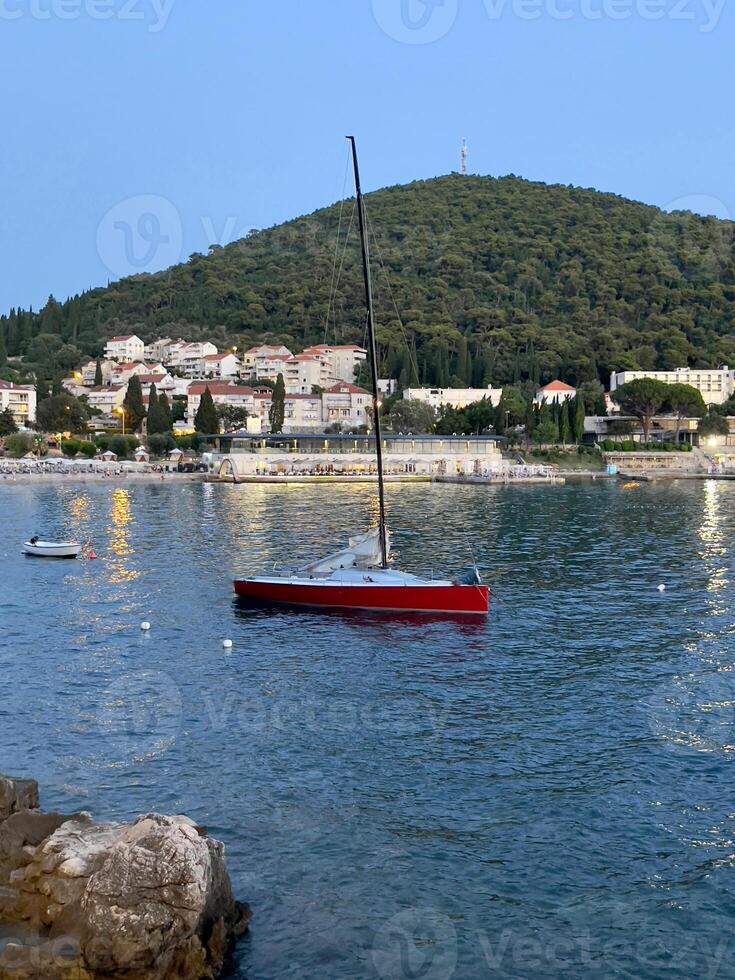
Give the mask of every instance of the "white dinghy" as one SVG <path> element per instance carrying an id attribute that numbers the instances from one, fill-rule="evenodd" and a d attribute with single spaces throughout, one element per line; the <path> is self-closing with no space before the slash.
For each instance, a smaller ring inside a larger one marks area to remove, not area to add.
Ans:
<path id="1" fill-rule="evenodd" d="M 80 543 L 59 543 L 43 541 L 34 538 L 23 544 L 25 555 L 51 558 L 76 559 L 83 548 Z"/>

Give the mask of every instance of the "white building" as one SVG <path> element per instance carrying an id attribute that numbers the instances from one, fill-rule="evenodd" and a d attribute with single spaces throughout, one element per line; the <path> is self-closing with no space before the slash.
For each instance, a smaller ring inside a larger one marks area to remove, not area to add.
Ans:
<path id="1" fill-rule="evenodd" d="M 135 335 L 127 335 L 112 337 L 105 346 L 105 354 L 108 359 L 117 361 L 130 362 L 138 360 L 144 357 L 145 346 L 142 340 Z"/>
<path id="2" fill-rule="evenodd" d="M 112 384 L 123 384 L 127 385 L 131 378 L 135 375 L 140 377 L 151 374 L 166 373 L 162 365 L 148 365 L 142 362 L 120 363 L 113 368 L 110 379 Z"/>
<path id="3" fill-rule="evenodd" d="M 153 342 L 145 347 L 144 354 L 146 360 L 165 362 L 168 356 L 170 348 L 174 343 L 171 338 L 162 338 Z"/>
<path id="4" fill-rule="evenodd" d="M 410 401 L 421 401 L 438 411 L 445 406 L 449 406 L 460 409 L 483 400 L 488 399 L 494 407 L 499 404 L 503 389 L 489 387 L 483 389 L 467 388 L 409 388 L 404 391 L 404 399 Z"/>
<path id="5" fill-rule="evenodd" d="M 95 381 L 97 361 L 91 360 L 84 364 L 78 373 L 82 375 L 81 379 L 83 385 L 90 386 L 94 385 Z M 116 362 L 108 359 L 101 359 L 100 364 L 103 384 L 111 381 Z"/>
<path id="6" fill-rule="evenodd" d="M 701 392 L 705 404 L 722 404 L 735 394 L 735 372 L 726 366 L 716 369 L 677 368 L 670 371 L 623 371 L 611 374 L 610 391 L 612 395 L 617 388 L 628 382 L 642 378 L 650 378 L 669 384 L 679 383 L 689 385 Z"/>
<path id="7" fill-rule="evenodd" d="M 172 375 L 164 371 L 160 371 L 139 375 L 139 380 L 144 392 L 148 391 L 153 384 L 159 395 L 165 393 L 169 399 L 177 392 L 176 382 Z"/>
<path id="8" fill-rule="evenodd" d="M 233 352 L 226 352 L 224 353 L 216 353 L 205 356 L 200 363 L 200 376 L 206 378 L 213 378 L 219 380 L 235 378 L 240 374 L 241 362 Z"/>
<path id="9" fill-rule="evenodd" d="M 115 384 L 111 385 L 90 388 L 86 393 L 90 407 L 101 414 L 112 414 L 115 409 L 121 407 L 124 401 L 127 391 L 127 384 Z"/>
<path id="10" fill-rule="evenodd" d="M 36 420 L 36 410 L 37 398 L 35 385 L 17 385 L 11 382 L 0 380 L 0 412 L 10 409 L 17 425 L 24 426 Z"/>
<path id="11" fill-rule="evenodd" d="M 331 375 L 329 364 L 325 356 L 313 355 L 305 353 L 293 356 L 283 363 L 283 375 L 287 394 L 305 394 L 310 395 L 315 387 L 327 388 L 334 384 L 337 379 Z"/>
<path id="12" fill-rule="evenodd" d="M 286 395 L 284 399 L 284 422 L 283 429 L 284 433 L 293 433 L 322 430 L 322 399 L 319 395 L 296 393 Z M 255 394 L 256 411 L 260 419 L 263 430 L 270 430 L 270 413 L 272 402 L 271 394 Z"/>
<path id="13" fill-rule="evenodd" d="M 232 382 L 222 381 L 196 381 L 189 385 L 187 393 L 187 418 L 190 424 L 193 424 L 204 391 L 208 388 L 216 406 L 230 406 L 244 409 L 251 415 L 259 415 L 256 403 L 256 393 L 252 388 L 245 386 L 238 386 Z"/>
<path id="14" fill-rule="evenodd" d="M 364 425 L 370 425 L 370 416 L 367 410 L 372 401 L 371 395 L 363 389 L 353 384 L 345 382 L 340 382 L 324 392 L 322 396 L 322 421 L 324 425 L 332 425 L 339 424 L 344 428 L 356 427 Z"/>
<path id="15" fill-rule="evenodd" d="M 342 380 L 350 383 L 354 382 L 358 370 L 362 364 L 366 362 L 367 356 L 367 351 L 357 345 L 331 345 L 323 344 L 307 348 L 303 353 L 309 355 L 319 355 L 327 360 L 329 375 L 336 380 Z"/>
<path id="16" fill-rule="evenodd" d="M 165 362 L 167 367 L 183 371 L 188 377 L 196 377 L 203 361 L 206 357 L 218 353 L 217 347 L 209 342 L 190 342 L 179 341 L 169 347 L 167 358 Z"/>
<path id="17" fill-rule="evenodd" d="M 256 369 L 259 361 L 267 360 L 276 355 L 286 359 L 292 356 L 292 352 L 285 346 L 281 344 L 277 345 L 262 344 L 251 348 L 242 355 L 242 373 L 244 377 L 256 377 Z"/>
<path id="18" fill-rule="evenodd" d="M 540 388 L 536 393 L 535 400 L 537 404 L 560 404 L 567 400 L 574 398 L 576 394 L 575 388 L 559 380 L 555 380 Z"/>
<path id="19" fill-rule="evenodd" d="M 256 380 L 261 381 L 268 381 L 275 382 L 279 374 L 284 374 L 286 364 L 289 360 L 291 355 L 273 354 L 267 357 L 259 358 L 256 362 L 254 375 Z"/>

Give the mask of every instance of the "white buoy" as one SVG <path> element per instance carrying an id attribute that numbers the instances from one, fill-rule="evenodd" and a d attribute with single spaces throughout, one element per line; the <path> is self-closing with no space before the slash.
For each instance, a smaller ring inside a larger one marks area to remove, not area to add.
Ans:
<path id="1" fill-rule="evenodd" d="M 227 649 L 231 649 L 233 646 L 233 641 L 229 639 L 225 639 L 222 644 L 223 648 Z"/>
<path id="2" fill-rule="evenodd" d="M 150 622 L 145 621 L 144 620 L 141 624 L 141 630 L 146 632 L 151 630 L 151 626 Z"/>
<path id="3" fill-rule="evenodd" d="M 666 585 L 664 584 L 660 584 L 658 587 L 658 591 L 661 592 L 665 592 L 666 590 Z"/>

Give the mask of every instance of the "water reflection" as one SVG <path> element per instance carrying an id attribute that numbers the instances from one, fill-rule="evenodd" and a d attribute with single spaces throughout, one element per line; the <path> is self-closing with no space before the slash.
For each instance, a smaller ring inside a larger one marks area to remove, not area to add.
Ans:
<path id="1" fill-rule="evenodd" d="M 135 552 L 130 542 L 129 533 L 133 519 L 131 503 L 131 494 L 127 489 L 119 488 L 112 491 L 110 513 L 111 523 L 108 527 L 110 556 L 108 562 L 111 583 L 119 583 L 133 581 L 139 577 L 140 572 L 131 566 L 129 559 Z"/>

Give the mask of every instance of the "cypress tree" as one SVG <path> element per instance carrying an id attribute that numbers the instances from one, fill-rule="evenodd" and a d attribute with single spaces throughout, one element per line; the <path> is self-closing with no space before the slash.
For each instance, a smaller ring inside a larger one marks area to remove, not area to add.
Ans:
<path id="1" fill-rule="evenodd" d="M 579 391 L 572 402 L 573 411 L 571 419 L 572 431 L 574 441 L 578 443 L 582 442 L 584 434 L 584 427 L 586 412 L 584 398 Z"/>
<path id="2" fill-rule="evenodd" d="M 50 393 L 48 383 L 44 378 L 38 378 L 36 385 L 37 403 L 47 400 L 50 396 Z"/>
<path id="3" fill-rule="evenodd" d="M 277 434 L 282 432 L 285 419 L 285 385 L 283 375 L 279 373 L 273 390 L 269 418 L 272 433 Z"/>
<path id="4" fill-rule="evenodd" d="M 564 446 L 571 441 L 571 431 L 569 411 L 569 399 L 565 399 L 562 404 L 559 419 L 559 432 L 560 440 Z"/>
<path id="5" fill-rule="evenodd" d="M 458 340 L 457 355 L 457 367 L 456 372 L 458 377 L 466 384 L 470 384 L 471 380 L 470 363 L 468 353 L 467 339 L 463 336 Z"/>
<path id="6" fill-rule="evenodd" d="M 98 387 L 103 386 L 103 376 L 100 358 L 98 357 L 96 360 L 95 374 L 94 379 L 94 385 Z"/>
<path id="7" fill-rule="evenodd" d="M 171 408 L 166 394 L 164 391 L 160 396 L 158 402 L 160 416 L 165 427 L 162 431 L 167 432 L 171 431 L 173 427 L 173 422 Z"/>
<path id="8" fill-rule="evenodd" d="M 123 405 L 125 416 L 125 424 L 131 433 L 136 431 L 140 426 L 146 414 L 143 399 L 142 387 L 138 376 L 134 375 L 129 381 L 127 391 Z"/>
<path id="9" fill-rule="evenodd" d="M 209 387 L 206 387 L 201 397 L 199 406 L 195 415 L 194 424 L 196 431 L 205 434 L 219 434 L 219 419 L 217 413 Z"/>
<path id="10" fill-rule="evenodd" d="M 161 433 L 163 430 L 163 422 L 161 416 L 157 391 L 155 384 L 151 384 L 149 394 L 149 399 L 147 419 L 147 434 L 149 435 Z"/>

